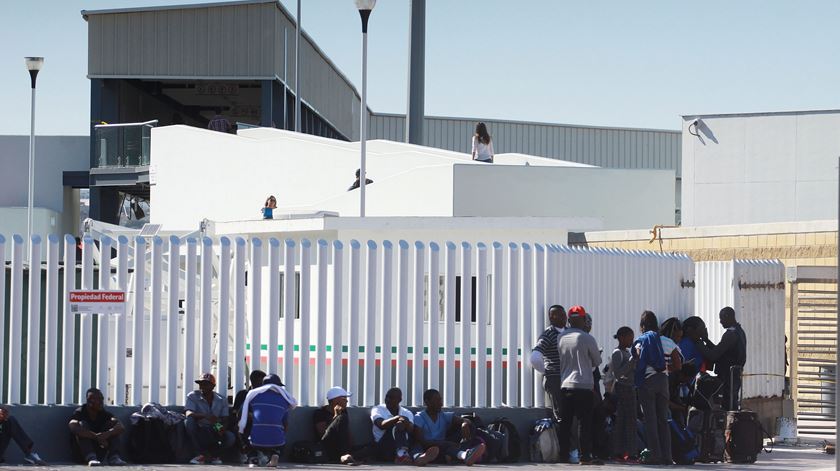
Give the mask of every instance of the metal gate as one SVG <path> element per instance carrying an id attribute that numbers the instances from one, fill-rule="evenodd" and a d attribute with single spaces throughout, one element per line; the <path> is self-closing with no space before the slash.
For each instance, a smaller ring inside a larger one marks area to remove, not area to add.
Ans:
<path id="1" fill-rule="evenodd" d="M 836 436 L 835 420 L 836 414 L 837 323 L 837 267 L 825 266 L 800 266 L 787 268 L 787 280 L 791 285 L 790 304 L 791 334 L 790 343 L 791 358 L 790 365 L 791 396 L 794 400 L 799 436 L 819 438 L 832 438 Z"/>

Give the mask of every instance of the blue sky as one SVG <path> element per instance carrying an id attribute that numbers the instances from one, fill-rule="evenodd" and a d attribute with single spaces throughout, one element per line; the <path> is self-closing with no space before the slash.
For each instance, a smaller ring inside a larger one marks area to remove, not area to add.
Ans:
<path id="1" fill-rule="evenodd" d="M 678 129 L 680 114 L 840 108 L 840 27 L 840 1 L 727 1 L 681 2 L 669 1 L 627 2 L 539 0 L 427 0 L 426 114 L 600 125 Z M 87 31 L 79 10 L 198 2 L 159 0 L 28 0 L 4 2 L 0 25 L 0 101 L 6 108 L 0 115 L 0 134 L 29 134 L 29 91 L 23 56 L 44 55 L 47 61 L 38 81 L 38 134 L 87 134 L 89 87 L 86 75 Z M 379 0 L 370 21 L 369 106 L 378 112 L 405 112 L 409 0 Z M 303 27 L 352 81 L 360 81 L 359 19 L 352 0 L 303 0 Z M 294 12 L 295 0 L 280 0 Z"/>

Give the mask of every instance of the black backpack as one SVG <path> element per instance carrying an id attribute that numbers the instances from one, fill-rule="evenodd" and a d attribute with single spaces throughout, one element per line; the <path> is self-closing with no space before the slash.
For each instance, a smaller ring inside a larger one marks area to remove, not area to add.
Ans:
<path id="1" fill-rule="evenodd" d="M 293 444 L 291 450 L 289 457 L 290 461 L 297 463 L 312 464 L 323 464 L 328 462 L 329 458 L 323 445 L 321 442 L 311 441 L 298 441 Z"/>
<path id="2" fill-rule="evenodd" d="M 754 463 L 763 449 L 763 438 L 768 435 L 759 421 L 757 414 L 752 411 L 727 411 L 725 434 L 725 458 L 727 462 L 745 464 Z"/>
<path id="3" fill-rule="evenodd" d="M 487 430 L 491 432 L 500 432 L 502 444 L 497 460 L 501 462 L 516 462 L 520 459 L 522 451 L 520 437 L 514 424 L 504 417 L 501 417 L 496 419 L 487 426 Z"/>
<path id="4" fill-rule="evenodd" d="M 129 440 L 129 452 L 133 461 L 142 464 L 163 464 L 175 462 L 175 454 L 172 444 L 172 435 L 176 432 L 175 427 L 166 425 L 163 421 L 156 419 L 142 418 L 131 429 Z"/>

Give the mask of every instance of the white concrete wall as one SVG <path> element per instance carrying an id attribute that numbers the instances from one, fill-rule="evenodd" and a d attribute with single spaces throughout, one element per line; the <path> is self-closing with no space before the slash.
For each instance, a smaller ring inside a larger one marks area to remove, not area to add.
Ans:
<path id="1" fill-rule="evenodd" d="M 6 240 L 5 248 L 6 260 L 10 260 L 12 245 L 12 236 L 16 234 L 21 235 L 25 240 L 27 232 L 27 208 L 25 207 L 0 207 L 0 233 Z M 37 207 L 33 209 L 33 234 L 38 234 L 44 239 L 52 233 L 62 238 L 65 232 L 62 223 L 62 217 L 61 213 L 48 209 Z"/>
<path id="2" fill-rule="evenodd" d="M 840 153 L 840 111 L 720 116 L 700 116 L 699 137 L 690 134 L 687 129 L 696 116 L 685 117 L 683 121 L 683 152 L 682 225 L 694 226 L 802 221 L 837 218 L 837 166 Z"/>

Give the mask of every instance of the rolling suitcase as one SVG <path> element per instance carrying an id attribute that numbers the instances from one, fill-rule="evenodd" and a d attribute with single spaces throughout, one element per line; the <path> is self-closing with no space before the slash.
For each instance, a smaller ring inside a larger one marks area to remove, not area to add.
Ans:
<path id="1" fill-rule="evenodd" d="M 704 463 L 715 463 L 724 461 L 725 445 L 726 412 L 717 407 L 715 407 L 709 410 L 704 411 L 692 408 L 689 413 L 689 426 L 690 428 L 699 422 L 699 432 L 697 435 L 699 453 L 694 461 Z"/>
<path id="2" fill-rule="evenodd" d="M 733 390 L 729 403 L 736 404 L 737 410 L 726 412 L 725 441 L 725 460 L 730 463 L 750 464 L 756 461 L 763 448 L 763 439 L 766 434 L 755 412 L 740 409 L 741 396 L 736 403 Z M 730 373 L 733 385 L 735 374 L 742 375 L 743 368 L 739 366 L 733 366 Z"/>

